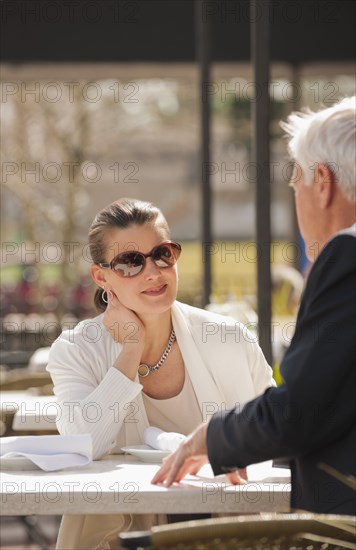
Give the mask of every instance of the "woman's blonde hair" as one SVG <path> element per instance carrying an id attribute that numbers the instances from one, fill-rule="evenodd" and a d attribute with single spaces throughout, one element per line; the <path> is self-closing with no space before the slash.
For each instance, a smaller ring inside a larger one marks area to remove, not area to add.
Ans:
<path id="1" fill-rule="evenodd" d="M 124 229 L 134 225 L 154 224 L 157 223 L 165 230 L 168 239 L 170 233 L 168 224 L 160 209 L 155 206 L 151 203 L 131 198 L 123 198 L 114 202 L 107 206 L 96 215 L 91 225 L 89 232 L 89 248 L 91 257 L 94 264 L 99 264 L 106 261 L 107 244 L 106 243 L 107 232 L 112 229 Z M 94 303 L 97 309 L 101 311 L 105 311 L 107 305 L 102 298 L 102 288 L 97 288 L 94 298 Z"/>

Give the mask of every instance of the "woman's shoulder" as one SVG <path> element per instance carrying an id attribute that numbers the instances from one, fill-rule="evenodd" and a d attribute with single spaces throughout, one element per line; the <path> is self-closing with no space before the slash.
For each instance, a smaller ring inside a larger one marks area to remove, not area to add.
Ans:
<path id="1" fill-rule="evenodd" d="M 104 340 L 107 332 L 104 327 L 103 322 L 103 313 L 95 317 L 86 319 L 79 322 L 76 326 L 62 331 L 62 332 L 55 342 L 55 344 L 64 343 L 76 344 L 80 346 L 84 344 L 95 343 Z"/>
<path id="2" fill-rule="evenodd" d="M 196 325 L 200 325 L 203 323 L 216 323 L 220 325 L 232 326 L 240 327 L 241 329 L 245 326 L 237 320 L 232 317 L 223 315 L 200 308 L 176 301 L 175 306 L 184 316 L 188 322 L 192 326 Z"/>

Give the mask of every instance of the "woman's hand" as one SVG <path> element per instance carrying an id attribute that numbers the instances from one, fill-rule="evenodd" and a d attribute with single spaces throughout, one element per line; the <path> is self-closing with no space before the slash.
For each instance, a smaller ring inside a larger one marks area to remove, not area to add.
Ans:
<path id="1" fill-rule="evenodd" d="M 144 326 L 139 318 L 134 311 L 123 305 L 112 291 L 107 291 L 108 303 L 103 319 L 103 323 L 105 327 L 111 335 L 114 341 L 123 344 L 144 344 L 145 334 Z"/>
<path id="2" fill-rule="evenodd" d="M 103 319 L 103 324 L 115 342 L 120 342 L 123 348 L 119 356 L 113 366 L 133 380 L 136 378 L 137 370 L 140 363 L 145 343 L 145 327 L 135 312 L 123 305 L 112 291 L 108 291 L 108 304 Z"/>

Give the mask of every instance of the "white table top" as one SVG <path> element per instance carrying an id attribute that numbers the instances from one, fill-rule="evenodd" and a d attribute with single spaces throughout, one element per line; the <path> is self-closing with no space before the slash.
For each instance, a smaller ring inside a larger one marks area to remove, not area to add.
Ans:
<path id="1" fill-rule="evenodd" d="M 239 513 L 288 510 L 290 497 L 289 470 L 271 467 L 271 461 L 248 467 L 249 483 L 244 486 L 233 486 L 228 484 L 225 476 L 213 478 L 210 466 L 205 466 L 201 471 L 199 476 L 189 476 L 180 484 L 170 488 L 150 484 L 150 481 L 160 465 L 144 463 L 130 455 L 112 455 L 102 460 L 96 461 L 81 469 L 70 469 L 48 473 L 41 470 L 27 471 L 2 471 L 0 476 L 1 488 L 1 515 L 54 514 L 100 514 L 123 513 L 210 513 L 214 512 Z"/>

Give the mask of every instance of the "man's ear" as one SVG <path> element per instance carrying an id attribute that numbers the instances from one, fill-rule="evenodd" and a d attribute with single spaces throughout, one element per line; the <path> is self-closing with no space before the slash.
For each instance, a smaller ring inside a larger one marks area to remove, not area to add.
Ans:
<path id="1" fill-rule="evenodd" d="M 93 264 L 91 267 L 91 275 L 96 284 L 101 287 L 104 287 L 106 283 L 106 279 L 104 271 L 99 265 Z"/>
<path id="2" fill-rule="evenodd" d="M 314 180 L 313 185 L 318 195 L 319 204 L 321 209 L 325 209 L 329 207 L 332 201 L 334 193 L 335 185 L 334 181 L 335 177 L 332 171 L 328 165 L 319 163 L 318 164 L 314 172 Z"/>

